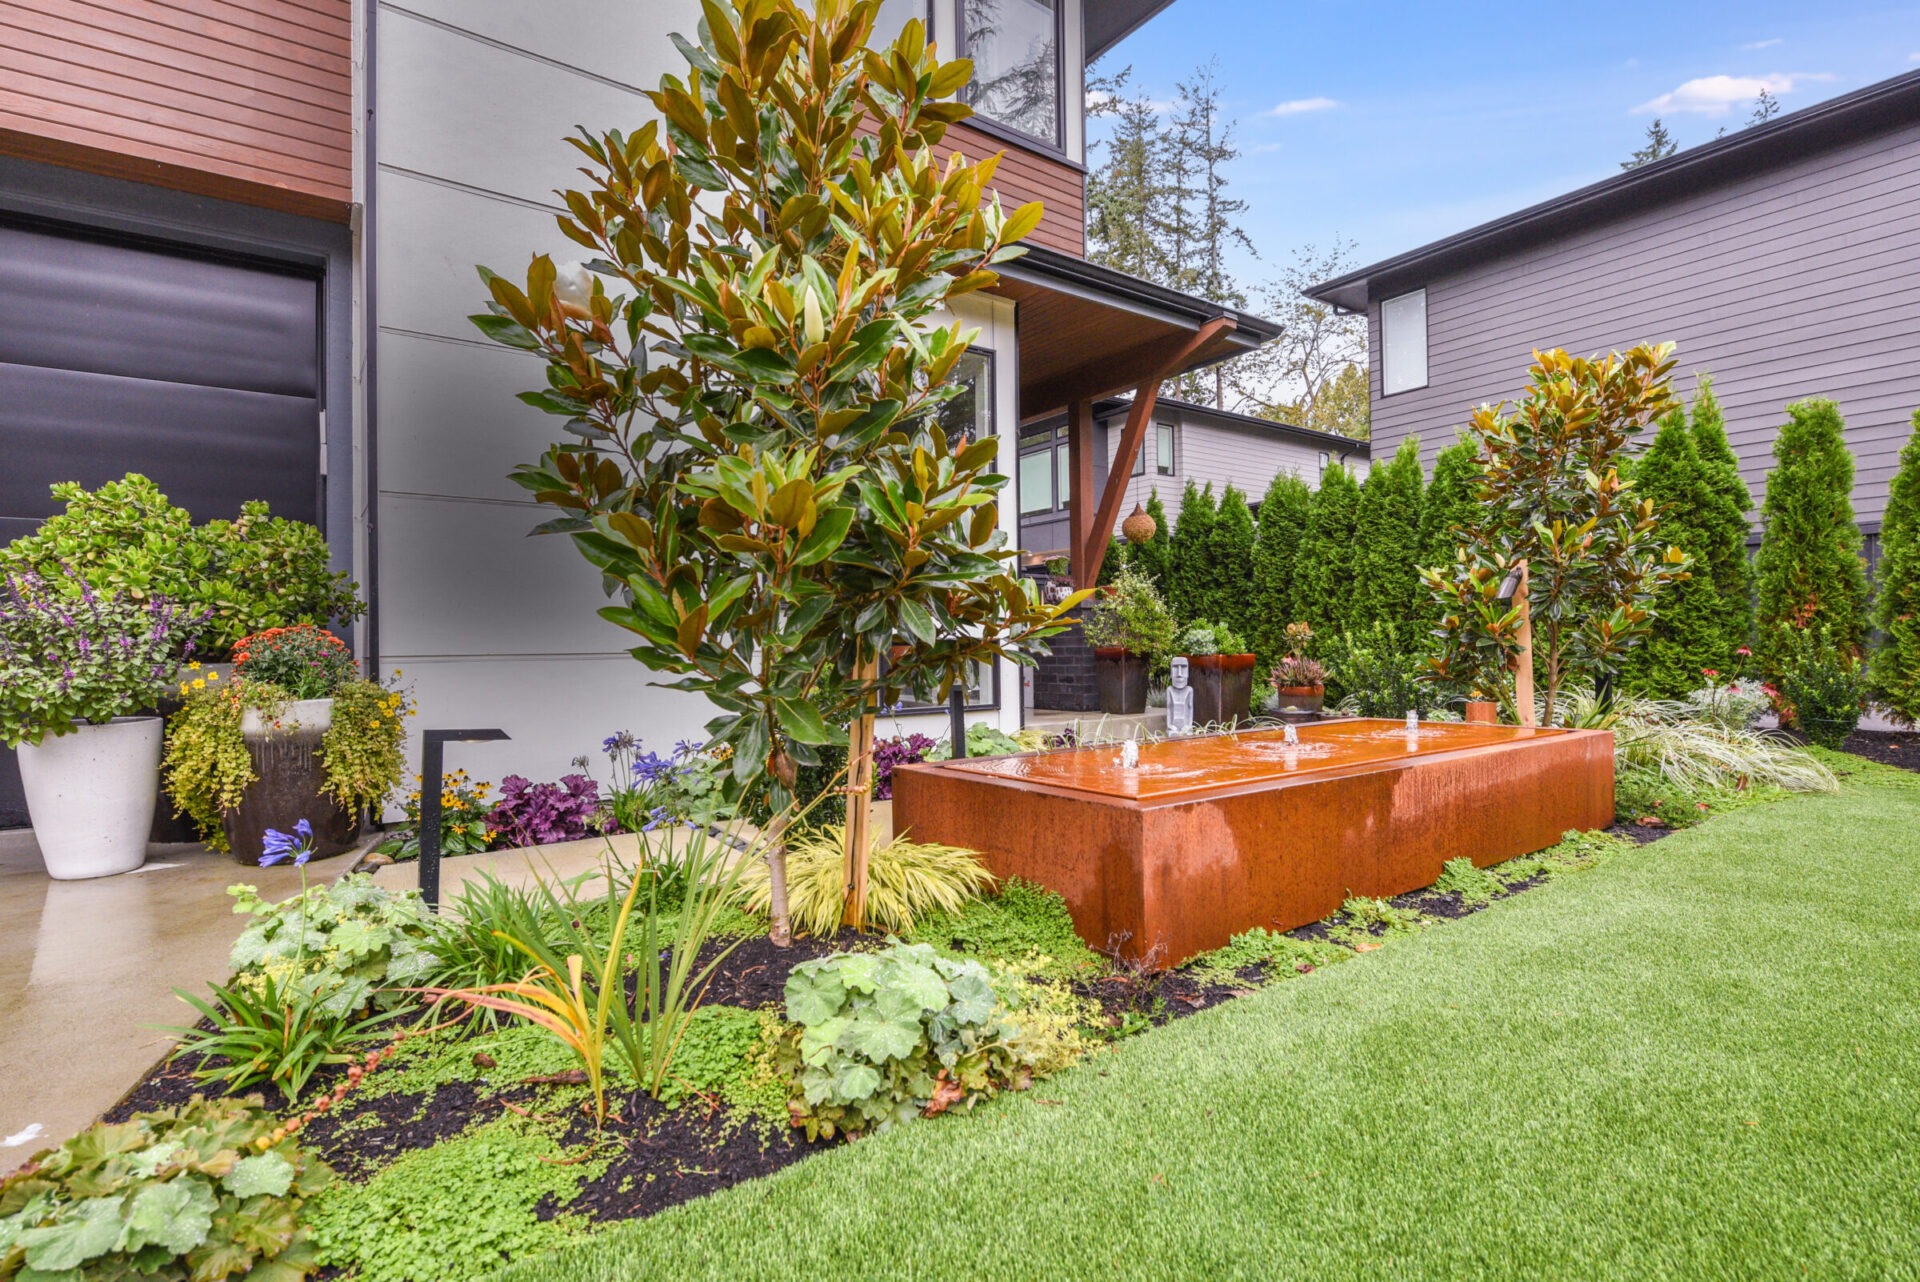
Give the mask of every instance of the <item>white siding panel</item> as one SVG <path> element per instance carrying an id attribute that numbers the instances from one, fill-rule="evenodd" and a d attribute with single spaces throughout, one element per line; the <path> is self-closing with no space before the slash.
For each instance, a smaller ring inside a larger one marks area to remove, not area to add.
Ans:
<path id="1" fill-rule="evenodd" d="M 381 329 L 410 330 L 479 343 L 487 342 L 466 317 L 484 311 L 487 294 L 475 268 L 480 264 L 523 283 L 527 266 L 537 252 L 568 260 L 579 257 L 578 248 L 559 233 L 552 214 L 523 204 L 458 189 L 384 170 L 380 175 L 377 211 L 378 279 L 378 319 Z M 382 414 L 381 432 L 389 430 Z"/>
<path id="2" fill-rule="evenodd" d="M 519 392 L 545 386 L 544 365 L 534 356 L 496 345 L 450 341 L 394 332 L 383 336 L 378 391 L 382 422 L 380 480 L 383 492 L 527 502 L 531 495 L 507 478 L 514 465 L 536 461 L 564 421 L 523 405 L 513 398 Z"/>
<path id="3" fill-rule="evenodd" d="M 693 33 L 700 19 L 699 0 L 627 0 L 623 4 L 600 0 L 405 0 L 405 4 L 383 6 L 421 15 L 552 62 L 640 89 L 654 88 L 664 71 L 679 71 L 685 65 L 666 36 L 670 32 Z M 503 96 L 512 97 L 511 89 L 503 89 Z"/>

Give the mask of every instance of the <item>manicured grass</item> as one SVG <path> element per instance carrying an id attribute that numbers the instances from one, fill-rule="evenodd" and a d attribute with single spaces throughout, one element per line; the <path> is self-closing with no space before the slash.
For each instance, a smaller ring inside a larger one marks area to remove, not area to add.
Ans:
<path id="1" fill-rule="evenodd" d="M 1873 772 L 1834 795 L 1747 808 L 1502 903 L 1464 922 L 1391 941 L 1378 951 L 1138 1037 L 1026 1095 L 887 1133 L 505 1271 L 509 1279 L 960 1277 L 1023 1278 L 1914 1277 L 1920 1264 L 1920 781 Z"/>

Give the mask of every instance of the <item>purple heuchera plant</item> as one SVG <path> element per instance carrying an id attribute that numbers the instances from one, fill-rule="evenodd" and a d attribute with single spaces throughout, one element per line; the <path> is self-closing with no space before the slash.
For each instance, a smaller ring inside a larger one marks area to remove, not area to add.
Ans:
<path id="1" fill-rule="evenodd" d="M 893 769 L 897 766 L 923 761 L 926 753 L 935 747 L 937 741 L 923 734 L 914 733 L 876 741 L 874 748 L 874 773 L 875 787 L 874 796 L 876 800 L 890 800 Z"/>
<path id="2" fill-rule="evenodd" d="M 501 782 L 501 798 L 487 818 L 490 834 L 512 846 L 533 846 L 578 839 L 590 835 L 590 821 L 600 804 L 597 783 L 583 774 L 567 774 L 557 783 L 535 784 L 523 776 L 507 775 Z"/>

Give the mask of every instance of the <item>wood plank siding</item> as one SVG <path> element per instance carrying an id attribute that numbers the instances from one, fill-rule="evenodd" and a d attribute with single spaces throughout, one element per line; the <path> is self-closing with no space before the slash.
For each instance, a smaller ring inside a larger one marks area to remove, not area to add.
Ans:
<path id="1" fill-rule="evenodd" d="M 960 123 L 949 128 L 943 143 L 974 161 L 997 152 L 1005 153 L 996 171 L 994 185 L 1007 212 L 1035 199 L 1042 200 L 1046 212 L 1030 241 L 1079 257 L 1085 256 L 1085 171 L 1069 162 L 1031 151 Z"/>
<path id="2" fill-rule="evenodd" d="M 346 221 L 352 198 L 351 3 L 345 0 L 0 0 L 0 153 L 336 221 Z"/>
<path id="3" fill-rule="evenodd" d="M 1863 526 L 1877 525 L 1920 392 L 1920 123 L 1795 158 L 1674 200 L 1659 202 L 1463 269 L 1377 288 L 1369 312 L 1374 448 L 1385 458 L 1405 436 L 1418 433 L 1429 464 L 1477 404 L 1516 396 L 1534 348 L 1560 346 L 1583 355 L 1652 339 L 1678 343 L 1678 389 L 1691 397 L 1697 373 L 1710 373 L 1746 478 L 1758 503 L 1785 404 L 1821 395 L 1839 403 L 1858 467 L 1854 505 Z M 1427 290 L 1429 386 L 1383 397 L 1380 378 L 1380 300 L 1423 285 Z"/>

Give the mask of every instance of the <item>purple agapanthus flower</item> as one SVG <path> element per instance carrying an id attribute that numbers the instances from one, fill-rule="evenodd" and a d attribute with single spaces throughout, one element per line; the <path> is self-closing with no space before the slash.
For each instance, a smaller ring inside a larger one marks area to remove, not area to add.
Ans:
<path id="1" fill-rule="evenodd" d="M 649 812 L 648 820 L 642 825 L 641 832 L 652 832 L 663 825 L 674 822 L 666 806 L 658 806 Z"/>
<path id="2" fill-rule="evenodd" d="M 675 771 L 675 762 L 652 752 L 646 752 L 637 756 L 633 762 L 632 771 L 634 778 L 644 785 L 654 785 L 670 779 Z"/>
<path id="3" fill-rule="evenodd" d="M 263 868 L 291 860 L 295 866 L 304 866 L 314 853 L 314 835 L 311 823 L 303 817 L 296 822 L 292 835 L 273 829 L 266 829 L 263 841 L 263 853 L 258 862 Z"/>

